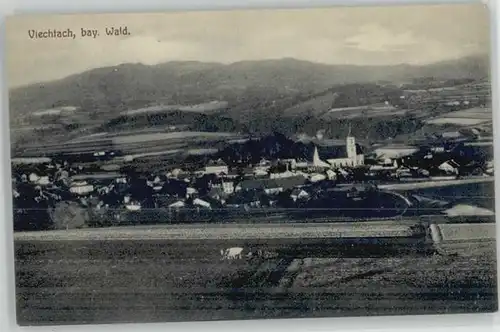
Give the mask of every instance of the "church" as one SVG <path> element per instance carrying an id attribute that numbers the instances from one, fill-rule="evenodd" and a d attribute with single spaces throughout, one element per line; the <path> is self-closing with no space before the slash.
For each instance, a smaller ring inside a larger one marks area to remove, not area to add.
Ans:
<path id="1" fill-rule="evenodd" d="M 351 136 L 351 131 L 349 131 L 344 144 L 339 144 L 339 142 L 335 140 L 329 140 L 317 139 L 313 142 L 314 146 L 314 150 L 312 158 L 312 166 L 315 167 L 330 168 L 353 167 L 358 167 L 364 165 L 364 155 L 360 146 L 356 142 L 355 137 Z"/>

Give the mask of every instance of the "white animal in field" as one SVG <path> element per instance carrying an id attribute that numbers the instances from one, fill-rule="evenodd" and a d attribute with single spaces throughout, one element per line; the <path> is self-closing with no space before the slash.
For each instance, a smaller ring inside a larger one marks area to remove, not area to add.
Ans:
<path id="1" fill-rule="evenodd" d="M 233 247 L 231 248 L 225 249 L 221 249 L 221 253 L 222 259 L 232 260 L 236 259 L 240 259 L 242 258 L 243 248 L 241 247 Z"/>

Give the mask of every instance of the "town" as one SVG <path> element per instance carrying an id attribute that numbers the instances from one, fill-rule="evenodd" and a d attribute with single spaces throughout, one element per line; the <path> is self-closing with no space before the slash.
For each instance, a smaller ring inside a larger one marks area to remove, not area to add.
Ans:
<path id="1" fill-rule="evenodd" d="M 484 142 L 478 131 L 455 135 L 441 135 L 415 146 L 370 147 L 371 151 L 359 144 L 350 132 L 344 140 L 326 139 L 320 130 L 315 137 L 298 137 L 290 138 L 278 133 L 259 138 L 233 142 L 215 153 L 194 155 L 163 168 L 134 168 L 135 160 L 126 164 L 127 157 L 110 147 L 106 150 L 83 153 L 72 159 L 62 153 L 54 154 L 50 157 L 13 159 L 13 190 L 15 230 L 61 229 L 120 225 L 207 222 L 267 222 L 283 220 L 298 222 L 314 222 L 355 219 L 391 218 L 412 214 L 410 198 L 381 188 L 392 183 L 414 183 L 451 181 L 464 178 L 493 177 L 492 147 L 478 143 Z"/>

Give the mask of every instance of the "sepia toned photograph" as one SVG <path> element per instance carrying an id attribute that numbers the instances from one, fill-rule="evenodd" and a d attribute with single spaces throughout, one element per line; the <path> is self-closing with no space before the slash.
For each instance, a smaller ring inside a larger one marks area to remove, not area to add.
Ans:
<path id="1" fill-rule="evenodd" d="M 12 196 L 17 321 L 19 325 L 60 325 L 433 314 L 482 313 L 498 311 L 489 9 L 481 4 L 450 4 L 294 9 L 269 9 L 112 14 L 22 15 L 8 17 L 6 25 L 6 66 L 9 102 Z"/>

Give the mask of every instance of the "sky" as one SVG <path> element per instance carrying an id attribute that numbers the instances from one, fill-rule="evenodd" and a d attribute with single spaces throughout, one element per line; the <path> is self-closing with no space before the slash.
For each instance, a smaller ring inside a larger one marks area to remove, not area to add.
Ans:
<path id="1" fill-rule="evenodd" d="M 141 63 L 151 65 L 171 61 L 193 60 L 197 61 L 229 63 L 247 60 L 274 59 L 287 57 L 329 64 L 386 65 L 405 63 L 412 64 L 425 64 L 472 55 L 488 53 L 490 48 L 489 15 L 487 9 L 480 4 L 450 5 L 363 7 L 342 7 L 283 10 L 255 10 L 153 13 L 65 15 L 43 15 L 15 16 L 8 18 L 6 34 L 7 72 L 9 87 L 13 87 L 57 79 L 94 68 L 117 65 L 123 63 Z M 32 29 L 39 31 L 70 28 L 75 34 L 76 39 L 30 39 L 28 31 Z M 126 26 L 131 33 L 127 36 L 105 36 L 105 28 Z M 80 37 L 82 28 L 99 30 L 98 38 Z"/>

